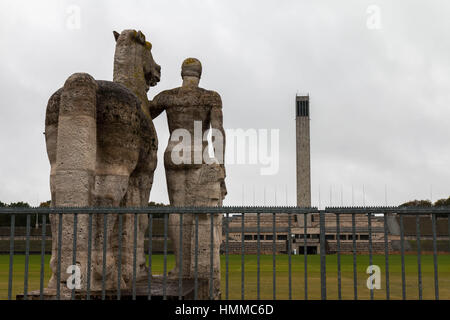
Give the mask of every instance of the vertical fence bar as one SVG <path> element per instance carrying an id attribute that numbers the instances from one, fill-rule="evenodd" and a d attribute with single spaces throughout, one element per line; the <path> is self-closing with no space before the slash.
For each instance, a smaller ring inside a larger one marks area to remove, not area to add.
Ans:
<path id="1" fill-rule="evenodd" d="M 87 265 L 88 263 L 87 272 L 87 281 L 86 279 L 87 285 L 87 292 L 86 299 L 90 301 L 90 293 L 91 277 L 92 249 L 92 234 L 93 214 L 89 212 L 88 223 L 88 260 Z"/>
<path id="2" fill-rule="evenodd" d="M 9 267 L 8 288 L 8 300 L 12 300 L 12 293 L 13 273 L 13 269 L 14 249 L 14 240 L 15 234 L 14 236 L 15 226 L 15 214 L 11 214 L 10 236 L 10 248 Z"/>
<path id="3" fill-rule="evenodd" d="M 244 229 L 245 225 L 245 220 L 244 213 L 242 213 L 241 216 L 241 300 L 244 300 L 245 292 L 245 265 L 245 241 L 244 243 L 245 233 Z"/>
<path id="4" fill-rule="evenodd" d="M 369 265 L 372 266 L 373 264 L 372 242 L 372 214 L 370 211 L 368 214 L 368 223 L 369 241 Z M 374 292 L 373 285 L 370 289 L 370 299 L 373 300 L 374 298 Z"/>
<path id="5" fill-rule="evenodd" d="M 212 212 L 210 215 L 211 219 L 210 242 L 211 240 L 210 247 L 210 288 L 209 286 L 210 294 L 210 300 L 214 299 L 213 298 L 213 278 L 214 262 L 213 257 L 214 259 L 214 215 Z"/>
<path id="6" fill-rule="evenodd" d="M 260 213 L 257 213 L 257 300 L 260 300 L 260 252 L 261 248 L 260 235 Z"/>
<path id="7" fill-rule="evenodd" d="M 321 298 L 322 300 L 326 300 L 326 260 L 325 253 L 326 255 L 325 230 L 325 221 L 324 212 L 320 210 L 320 258 L 321 280 Z"/>
<path id="8" fill-rule="evenodd" d="M 25 261 L 24 282 L 24 300 L 28 300 L 28 285 L 29 265 L 29 256 L 30 236 L 30 218 L 31 218 L 29 214 L 27 214 L 26 219 L 26 242 L 25 257 Z"/>
<path id="9" fill-rule="evenodd" d="M 151 300 L 152 296 L 151 294 L 152 276 L 152 239 L 153 219 L 153 214 L 148 214 L 149 225 L 148 234 L 149 241 L 148 246 L 148 254 L 149 258 L 148 265 L 148 300 Z"/>
<path id="10" fill-rule="evenodd" d="M 138 217 L 137 213 L 134 213 L 134 224 L 133 253 L 133 269 L 132 288 L 132 299 L 136 301 L 136 277 L 137 269 L 136 271 L 137 265 L 137 243 L 138 223 Z"/>
<path id="11" fill-rule="evenodd" d="M 106 267 L 107 247 L 107 221 L 108 217 L 106 213 L 103 216 L 103 242 L 102 267 L 102 300 L 105 300 L 106 296 Z"/>
<path id="12" fill-rule="evenodd" d="M 123 215 L 119 213 L 118 220 L 118 248 L 118 281 L 117 296 L 117 300 L 121 300 L 121 282 L 122 262 L 122 243 L 123 223 Z"/>
<path id="13" fill-rule="evenodd" d="M 437 238 L 436 231 L 436 214 L 432 214 L 432 224 L 433 244 L 433 253 L 434 273 L 434 278 L 435 296 L 435 300 L 439 300 L 439 293 L 438 274 L 438 270 L 437 249 L 437 243 L 436 236 Z"/>
<path id="14" fill-rule="evenodd" d="M 198 214 L 195 214 L 195 256 L 194 275 L 194 300 L 197 300 L 198 298 L 198 235 L 199 231 L 198 224 L 199 226 L 198 218 Z"/>
<path id="15" fill-rule="evenodd" d="M 401 255 L 401 259 L 402 279 L 402 299 L 406 301 L 406 285 L 405 266 L 405 259 L 404 240 L 404 231 L 403 216 L 404 215 L 400 214 L 400 237 Z"/>
<path id="16" fill-rule="evenodd" d="M 273 219 L 272 220 L 273 236 L 272 246 L 273 256 L 272 254 L 273 262 L 273 300 L 276 300 L 276 216 L 274 212 L 272 215 Z"/>
<path id="17" fill-rule="evenodd" d="M 450 214 L 448 214 L 447 219 L 448 226 L 448 230 L 449 246 L 449 250 L 450 248 Z"/>
<path id="18" fill-rule="evenodd" d="M 76 253 L 77 241 L 77 224 L 78 218 L 76 213 L 75 212 L 73 219 L 73 239 L 72 258 L 72 265 L 75 266 L 76 266 L 76 257 L 77 251 Z M 71 294 L 71 300 L 74 300 L 75 298 L 75 283 L 73 283 L 73 286 Z M 73 269 L 72 274 L 76 271 L 74 270 Z M 75 282 L 75 278 L 73 281 Z"/>
<path id="19" fill-rule="evenodd" d="M 338 299 L 340 300 L 342 299 L 341 284 L 341 258 L 340 253 L 341 249 L 340 240 L 340 215 L 338 212 L 336 215 L 336 227 L 337 247 L 337 263 L 338 283 Z"/>
<path id="20" fill-rule="evenodd" d="M 419 300 L 422 300 L 422 281 L 421 262 L 421 249 L 420 236 L 421 238 L 420 231 L 420 216 L 416 214 L 416 235 L 417 249 L 417 253 L 418 273 L 418 286 L 419 296 Z"/>
<path id="21" fill-rule="evenodd" d="M 357 286 L 357 258 L 356 254 L 357 250 L 356 241 L 356 228 L 355 215 L 356 214 L 352 213 L 352 237 L 353 257 L 353 277 L 354 295 L 354 299 L 357 300 L 358 299 Z"/>
<path id="22" fill-rule="evenodd" d="M 59 300 L 60 299 L 60 295 L 61 275 L 61 257 L 62 237 L 62 221 L 63 217 L 61 213 L 58 214 L 59 217 L 58 226 L 58 237 L 57 246 L 58 246 L 57 250 L 57 254 L 58 258 L 57 259 L 57 282 L 56 295 L 56 299 Z"/>
<path id="23" fill-rule="evenodd" d="M 46 234 L 46 216 L 44 213 L 42 216 L 42 224 L 41 245 L 41 255 L 40 276 L 40 300 L 43 300 L 44 283 L 45 265 L 45 254 Z"/>
<path id="24" fill-rule="evenodd" d="M 385 260 L 385 266 L 386 272 L 385 270 L 386 286 L 386 299 L 389 300 L 390 298 L 390 292 L 389 273 L 389 256 L 388 237 L 387 217 L 387 215 L 388 214 L 384 213 L 384 240 Z"/>
<path id="25" fill-rule="evenodd" d="M 226 300 L 230 299 L 229 298 L 229 213 L 226 213 L 226 242 L 225 247 L 226 267 Z"/>
<path id="26" fill-rule="evenodd" d="M 163 300 L 167 299 L 166 295 L 167 275 L 167 245 L 168 238 L 167 240 L 168 234 L 168 214 L 164 214 L 164 250 L 163 255 L 164 253 L 163 272 Z"/>
<path id="27" fill-rule="evenodd" d="M 304 244 L 303 248 L 304 260 L 304 299 L 307 300 L 308 300 L 308 287 L 307 268 L 307 254 L 308 256 L 307 249 L 307 215 L 305 212 L 304 217 Z"/>
<path id="28" fill-rule="evenodd" d="M 179 265 L 179 273 L 178 278 L 179 276 L 178 287 L 178 297 L 180 301 L 182 298 L 182 280 L 183 260 L 183 216 L 181 213 L 179 216 L 180 229 L 179 230 L 179 261 L 178 259 Z"/>
<path id="29" fill-rule="evenodd" d="M 288 272 L 289 292 L 289 300 L 292 300 L 292 270 L 291 263 L 292 265 L 291 250 L 292 252 L 291 245 L 292 247 L 291 240 L 292 242 L 291 225 L 291 213 L 288 213 Z"/>

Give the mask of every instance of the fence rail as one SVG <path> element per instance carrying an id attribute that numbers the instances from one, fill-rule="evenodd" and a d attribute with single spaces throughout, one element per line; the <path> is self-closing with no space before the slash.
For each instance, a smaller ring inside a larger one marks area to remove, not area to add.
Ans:
<path id="1" fill-rule="evenodd" d="M 256 298 L 261 299 L 262 282 L 261 255 L 269 253 L 267 243 L 272 243 L 272 298 L 277 299 L 277 258 L 280 241 L 276 234 L 288 233 L 280 237 L 286 241 L 285 251 L 288 261 L 288 284 L 282 291 L 286 291 L 289 299 L 293 298 L 292 256 L 295 250 L 303 251 L 303 271 L 304 299 L 307 299 L 312 288 L 308 276 L 308 254 L 311 244 L 317 245 L 317 252 L 320 256 L 320 299 L 327 299 L 327 240 L 327 234 L 335 231 L 337 274 L 337 299 L 342 299 L 342 252 L 344 244 L 351 243 L 353 282 L 353 298 L 358 300 L 358 287 L 357 268 L 358 244 L 357 233 L 367 232 L 364 238 L 369 253 L 369 265 L 373 265 L 374 248 L 384 247 L 385 286 L 386 300 L 391 298 L 390 258 L 392 254 L 389 241 L 397 237 L 400 244 L 402 298 L 406 300 L 405 217 L 410 216 L 415 217 L 416 224 L 417 286 L 419 300 L 423 298 L 423 249 L 421 245 L 421 216 L 431 217 L 434 293 L 434 299 L 440 299 L 438 258 L 442 253 L 437 250 L 437 220 L 447 222 L 447 240 L 450 248 L 450 208 L 362 207 L 332 207 L 321 210 L 314 208 L 286 207 L 238 207 L 157 207 L 135 208 L 124 207 L 116 208 L 0 208 L 0 215 L 10 215 L 8 287 L 7 299 L 13 299 L 13 269 L 15 254 L 15 220 L 17 216 L 26 215 L 23 299 L 29 299 L 29 281 L 31 216 L 38 214 L 42 214 L 42 222 L 39 285 L 39 299 L 44 299 L 44 288 L 45 252 L 48 235 L 46 213 L 58 216 L 56 229 L 57 237 L 57 277 L 56 299 L 61 299 L 61 243 L 64 237 L 63 230 L 63 216 L 70 215 L 73 219 L 73 234 L 76 235 L 80 216 L 88 214 L 87 265 L 87 289 L 81 293 L 72 288 L 70 299 L 91 299 L 91 289 L 92 239 L 93 215 L 103 215 L 103 233 L 106 238 L 108 217 L 117 216 L 118 232 L 118 278 L 116 291 L 113 296 L 118 299 L 124 298 L 124 291 L 135 300 L 141 293 L 136 275 L 137 261 L 137 253 L 138 215 L 145 215 L 149 220 L 148 237 L 148 276 L 145 284 L 146 298 L 152 299 L 157 286 L 161 287 L 160 295 L 164 300 L 169 297 L 168 253 L 169 231 L 169 215 L 180 215 L 179 232 L 179 248 L 183 248 L 183 216 L 192 214 L 195 242 L 194 259 L 194 277 L 192 284 L 182 275 L 183 269 L 179 268 L 176 282 L 178 295 L 172 298 L 201 298 L 201 285 L 207 283 L 209 291 L 206 297 L 213 298 L 213 284 L 214 218 L 220 216 L 224 218 L 223 229 L 221 233 L 224 238 L 222 252 L 225 256 L 225 283 L 221 298 L 230 299 L 230 253 L 231 244 L 235 245 L 240 243 L 240 256 L 241 300 L 246 298 L 245 278 L 247 274 L 245 261 L 247 241 L 256 241 Z M 134 228 L 132 233 L 133 275 L 131 288 L 121 288 L 123 221 L 125 213 L 134 215 Z M 209 279 L 199 278 L 198 262 L 199 250 L 199 216 L 208 214 L 210 221 L 210 266 Z M 163 215 L 163 237 L 164 241 L 163 274 L 155 280 L 152 276 L 152 247 L 154 215 Z M 102 251 L 94 253 L 102 256 L 102 279 L 101 300 L 112 296 L 105 288 L 105 279 L 107 271 L 108 242 L 104 241 Z M 315 227 L 318 231 L 318 239 L 308 239 L 309 229 L 314 227 L 307 217 L 312 215 L 318 217 Z M 84 239 L 78 239 L 75 235 L 72 246 L 72 258 L 74 266 L 77 261 L 77 248 Z M 287 216 L 287 225 L 279 226 L 276 218 L 282 214 Z M 367 225 L 357 226 L 356 218 L 361 216 L 367 219 Z M 245 226 L 248 216 L 256 219 L 256 226 Z M 186 295 L 186 289 L 191 284 L 193 288 L 193 296 Z M 181 262 L 185 253 L 180 249 L 177 259 Z M 329 219 L 334 219 L 336 227 L 330 227 Z M 370 291 L 370 299 L 374 299 L 374 287 Z M 343 225 L 343 217 L 352 217 L 346 220 L 348 225 Z M 396 218 L 393 226 L 390 217 Z M 445 236 L 440 228 L 440 237 Z M 345 232 L 349 238 L 342 238 Z M 250 232 L 257 235 L 246 235 Z M 442 279 L 448 283 L 450 279 Z"/>

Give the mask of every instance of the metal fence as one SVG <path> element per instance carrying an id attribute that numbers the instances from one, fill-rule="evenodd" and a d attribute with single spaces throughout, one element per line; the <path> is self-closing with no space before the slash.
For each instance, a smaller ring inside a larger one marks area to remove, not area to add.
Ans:
<path id="1" fill-rule="evenodd" d="M 439 299 L 439 288 L 438 257 L 436 219 L 446 219 L 448 228 L 447 236 L 450 240 L 450 208 L 365 207 L 329 208 L 322 210 L 315 208 L 281 207 L 167 207 L 127 208 L 0 208 L 0 215 L 10 215 L 8 290 L 8 299 L 14 299 L 13 292 L 13 264 L 15 256 L 14 246 L 16 217 L 26 214 L 25 257 L 23 299 L 29 299 L 30 227 L 32 217 L 37 214 L 42 215 L 42 226 L 40 264 L 39 298 L 44 299 L 45 244 L 48 239 L 46 227 L 47 223 L 45 214 L 54 214 L 59 217 L 57 226 L 58 246 L 58 275 L 56 299 L 60 299 L 61 251 L 62 227 L 63 215 L 73 215 L 73 234 L 77 234 L 78 219 L 79 215 L 89 215 L 87 287 L 83 299 L 92 299 L 89 283 L 90 274 L 92 235 L 92 216 L 102 214 L 106 233 L 106 223 L 108 215 L 118 215 L 119 234 L 122 234 L 122 218 L 124 214 L 134 214 L 134 236 L 133 277 L 130 293 L 131 299 L 135 299 L 140 295 L 137 291 L 136 273 L 137 215 L 147 215 L 149 220 L 148 237 L 148 280 L 146 284 L 147 299 L 155 298 L 152 292 L 152 222 L 155 215 L 162 216 L 164 220 L 164 229 L 163 233 L 164 251 L 161 298 L 168 299 L 166 286 L 168 282 L 167 268 L 168 246 L 168 216 L 175 214 L 193 214 L 195 218 L 195 272 L 193 284 L 193 299 L 198 299 L 200 282 L 197 273 L 198 249 L 198 215 L 210 214 L 211 220 L 211 269 L 209 283 L 209 298 L 213 296 L 213 278 L 212 262 L 214 241 L 212 229 L 214 225 L 214 214 L 224 215 L 223 232 L 224 237 L 222 254 L 225 258 L 225 283 L 221 298 L 229 300 L 230 294 L 230 229 L 229 225 L 231 215 L 236 219 L 241 219 L 241 264 L 240 268 L 241 288 L 241 299 L 246 299 L 245 274 L 245 217 L 251 215 L 256 218 L 256 227 L 252 227 L 257 234 L 256 241 L 256 256 L 257 260 L 256 277 L 256 298 L 261 299 L 261 231 L 268 232 L 267 226 L 261 227 L 261 216 L 271 214 L 272 230 L 272 298 L 277 299 L 276 257 L 278 253 L 276 233 L 278 232 L 276 219 L 277 215 L 286 215 L 288 220 L 287 230 L 286 253 L 288 261 L 288 284 L 286 288 L 288 298 L 293 299 L 292 270 L 292 228 L 300 226 L 303 230 L 303 269 L 304 299 L 308 299 L 309 290 L 308 261 L 307 218 L 312 214 L 319 217 L 319 225 L 320 285 L 320 299 L 327 299 L 327 278 L 326 261 L 327 257 L 326 234 L 330 229 L 325 220 L 331 217 L 335 220 L 337 271 L 337 285 L 338 299 L 342 299 L 341 234 L 343 229 L 352 234 L 353 276 L 353 299 L 358 300 L 357 257 L 357 246 L 356 233 L 358 229 L 356 219 L 362 216 L 367 218 L 369 264 L 373 265 L 373 219 L 383 219 L 383 227 L 376 230 L 384 234 L 385 280 L 385 298 L 390 300 L 390 251 L 388 243 L 390 235 L 387 220 L 390 216 L 398 217 L 400 233 L 401 278 L 402 298 L 406 300 L 404 216 L 416 217 L 417 263 L 418 272 L 417 287 L 419 299 L 423 298 L 421 231 L 420 217 L 425 215 L 431 218 L 434 291 L 434 298 Z M 178 299 L 185 298 L 183 288 L 185 281 L 180 272 L 178 283 Z M 351 227 L 341 227 L 340 218 L 344 215 L 351 216 Z M 103 241 L 103 280 L 105 276 L 107 246 Z M 77 237 L 73 237 L 73 263 L 77 262 Z M 119 283 L 114 298 L 123 299 L 123 290 Z M 103 283 L 100 299 L 106 299 L 108 294 Z M 71 298 L 76 299 L 76 292 L 73 288 Z M 370 298 L 374 299 L 374 290 L 370 289 Z M 180 223 L 180 240 L 184 224 Z M 120 258 L 117 267 L 120 276 Z M 303 217 L 303 223 L 299 223 L 299 217 Z M 182 259 L 182 250 L 177 258 Z M 119 245 L 119 256 L 123 246 Z M 295 219 L 297 226 L 293 225 Z"/>

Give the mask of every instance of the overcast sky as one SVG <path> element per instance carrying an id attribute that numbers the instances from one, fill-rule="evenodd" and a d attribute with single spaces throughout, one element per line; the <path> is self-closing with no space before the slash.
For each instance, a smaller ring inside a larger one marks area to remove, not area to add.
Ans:
<path id="1" fill-rule="evenodd" d="M 27 201 L 34 205 L 49 199 L 49 166 L 43 133 L 47 100 L 73 72 L 87 72 L 97 79 L 112 80 L 114 46 L 113 30 L 134 29 L 142 31 L 153 45 L 153 56 L 162 68 L 162 81 L 149 91 L 149 99 L 160 91 L 181 85 L 180 66 L 185 57 L 199 58 L 203 65 L 202 87 L 219 92 L 222 97 L 225 128 L 280 130 L 280 168 L 276 175 L 261 175 L 260 170 L 264 165 L 227 165 L 228 205 L 254 204 L 263 205 L 266 189 L 266 204 L 295 205 L 295 121 L 294 102 L 296 93 L 309 93 L 311 98 L 311 135 L 312 205 L 319 206 L 319 188 L 321 206 L 330 205 L 330 189 L 332 205 L 341 205 L 341 189 L 344 205 L 352 205 L 352 185 L 354 190 L 353 205 L 363 205 L 363 184 L 365 191 L 365 204 L 385 205 L 385 189 L 388 204 L 395 205 L 411 199 L 447 198 L 450 194 L 450 5 L 447 0 L 422 1 L 367 1 L 361 0 L 333 1 L 241 1 L 220 0 L 150 1 L 33 1 L 1 0 L 0 5 L 0 202 Z M 159 160 L 151 196 L 152 201 L 168 203 L 162 155 L 167 143 L 168 133 L 166 116 L 162 115 L 154 121 L 159 136 Z"/>

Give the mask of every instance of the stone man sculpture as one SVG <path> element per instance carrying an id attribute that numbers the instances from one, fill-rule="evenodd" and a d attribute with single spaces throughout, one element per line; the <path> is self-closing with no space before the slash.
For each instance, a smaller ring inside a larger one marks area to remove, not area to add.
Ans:
<path id="1" fill-rule="evenodd" d="M 154 120 L 161 112 L 166 111 L 170 135 L 169 142 L 164 154 L 164 162 L 170 205 L 175 206 L 221 206 L 226 193 L 224 160 L 225 144 L 225 133 L 223 127 L 222 106 L 220 94 L 198 87 L 202 71 L 202 67 L 199 60 L 192 58 L 187 58 L 182 65 L 181 75 L 183 80 L 182 86 L 174 89 L 161 92 L 155 97 L 150 106 L 150 114 Z M 198 247 L 197 274 L 199 279 L 209 279 L 212 266 L 213 269 L 213 294 L 215 299 L 220 298 L 220 252 L 222 215 L 216 214 L 203 214 L 198 217 Z M 181 272 L 183 278 L 194 278 L 196 260 L 195 256 L 196 240 L 195 215 L 183 215 L 182 230 L 182 239 L 180 239 L 180 215 L 169 215 L 169 235 L 173 243 L 176 259 L 175 269 L 170 272 L 169 276 L 178 277 Z M 211 131 L 215 157 L 209 157 L 207 135 Z M 213 264 L 211 267 L 211 219 L 213 219 Z M 183 258 L 180 265 L 180 253 Z"/>

